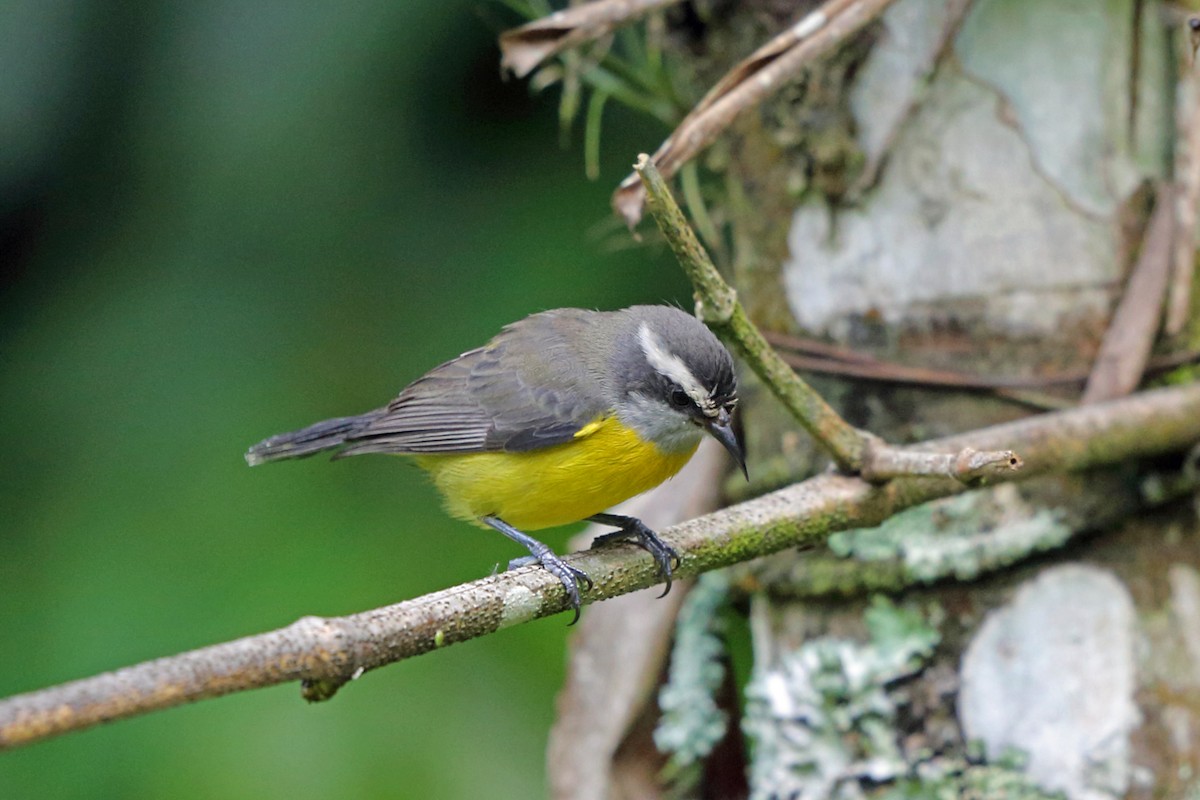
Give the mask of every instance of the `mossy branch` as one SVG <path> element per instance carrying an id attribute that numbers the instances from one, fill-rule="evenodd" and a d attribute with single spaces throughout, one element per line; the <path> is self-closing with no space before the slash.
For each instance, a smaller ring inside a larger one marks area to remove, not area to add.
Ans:
<path id="1" fill-rule="evenodd" d="M 1022 461 L 1012 450 L 983 451 L 969 446 L 953 453 L 934 453 L 915 449 L 891 447 L 874 435 L 857 429 L 848 423 L 782 359 L 748 318 L 733 289 L 723 279 L 687 221 L 660 172 L 647 154 L 640 154 L 634 168 L 645 186 L 647 205 L 694 288 L 697 315 L 743 359 L 843 471 L 877 482 L 901 476 L 945 476 L 970 484 L 1020 469 Z"/>
<path id="2" fill-rule="evenodd" d="M 867 442 L 863 435 L 849 424 L 783 361 L 748 318 L 733 289 L 723 279 L 675 201 L 662 176 L 646 154 L 640 154 L 634 167 L 647 191 L 647 205 L 693 286 L 697 316 L 741 356 L 845 472 L 856 473 L 861 469 Z"/>
<path id="3" fill-rule="evenodd" d="M 525 567 L 375 610 L 338 618 L 307 617 L 282 629 L 157 660 L 0 701 L 0 749 L 11 748 L 100 723 L 229 693 L 300 680 L 307 700 L 327 699 L 342 685 L 377 667 L 568 609 L 562 583 L 541 568 Z M 661 534 L 683 557 L 675 577 L 687 577 L 790 548 L 821 542 L 835 531 L 876 525 L 902 509 L 963 490 L 962 482 L 937 478 L 898 479 L 881 486 L 854 477 L 826 474 L 668 529 Z M 1075 471 L 1189 448 L 1200 439 L 1200 385 L 1148 391 L 1117 401 L 1043 415 L 922 445 L 934 453 L 972 445 L 986 449 L 1005 442 L 1020 446 L 1028 461 L 1023 476 L 1052 471 Z M 588 603 L 648 587 L 660 581 L 652 557 L 632 545 L 620 544 L 573 555 L 566 560 L 589 573 L 596 585 L 583 598 Z"/>

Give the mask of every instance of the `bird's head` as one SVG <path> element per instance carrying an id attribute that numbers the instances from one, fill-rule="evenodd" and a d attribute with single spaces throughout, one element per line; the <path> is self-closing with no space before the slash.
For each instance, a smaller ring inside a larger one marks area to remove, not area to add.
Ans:
<path id="1" fill-rule="evenodd" d="M 626 317 L 614 357 L 618 395 L 617 412 L 622 421 L 664 451 L 671 452 L 691 448 L 705 431 L 722 444 L 746 473 L 742 448 L 732 428 L 732 415 L 737 403 L 736 378 L 731 355 L 704 324 L 686 312 L 668 306 L 635 306 L 625 310 Z"/>

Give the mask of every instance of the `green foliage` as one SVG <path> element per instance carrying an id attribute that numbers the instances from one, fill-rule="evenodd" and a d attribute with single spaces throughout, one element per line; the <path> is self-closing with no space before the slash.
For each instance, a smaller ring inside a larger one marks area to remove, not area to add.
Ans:
<path id="1" fill-rule="evenodd" d="M 634 302 L 686 301 L 687 287 L 667 253 L 601 252 L 591 230 L 609 217 L 608 188 L 579 180 L 577 155 L 553 147 L 554 109 L 498 78 L 492 33 L 478 21 L 476 2 L 362 0 L 351 5 L 106 3 L 9 3 L 0 14 L 0 154 L 0 195 L 7 270 L 0 298 L 0 419 L 6 451 L 0 466 L 1 695 L 5 696 L 290 623 L 301 615 L 351 613 L 483 576 L 517 554 L 503 538 L 447 519 L 419 470 L 398 459 L 312 460 L 248 469 L 241 453 L 261 437 L 327 417 L 375 408 L 424 370 L 485 340 L 507 321 L 554 306 L 617 307 Z M 545 740 L 563 670 L 566 626 L 560 617 L 369 673 L 323 705 L 306 705 L 293 684 L 111 724 L 0 756 L 0 798 L 256 797 L 267 798 L 543 797 Z M 608 184 L 623 175 L 637 150 L 657 138 L 611 105 L 610 152 L 599 165 Z M 548 532 L 547 541 L 562 549 L 564 532 Z"/>

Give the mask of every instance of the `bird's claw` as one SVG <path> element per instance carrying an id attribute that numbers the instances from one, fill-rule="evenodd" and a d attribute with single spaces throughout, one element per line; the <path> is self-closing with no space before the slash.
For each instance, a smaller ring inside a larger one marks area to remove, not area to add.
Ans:
<path id="1" fill-rule="evenodd" d="M 665 596 L 670 590 L 672 585 L 673 569 L 679 566 L 682 562 L 678 552 L 641 521 L 634 518 L 628 518 L 628 522 L 623 522 L 619 530 L 596 536 L 593 540 L 591 548 L 613 541 L 630 541 L 645 549 L 654 558 L 660 575 L 664 578 L 665 586 L 663 593 L 659 597 Z"/>
<path id="2" fill-rule="evenodd" d="M 581 601 L 579 583 L 583 582 L 589 590 L 594 587 L 594 583 L 586 573 L 566 563 L 546 545 L 515 528 L 500 518 L 492 516 L 484 516 L 479 520 L 524 546 L 529 551 L 530 556 L 512 560 L 509 565 L 510 569 L 536 562 L 541 564 L 545 569 L 560 580 L 575 613 L 571 625 L 578 621 L 580 615 Z"/>
<path id="3" fill-rule="evenodd" d="M 587 573 L 567 563 L 547 547 L 545 550 L 536 554 L 513 559 L 509 563 L 509 570 L 535 563 L 539 564 L 558 579 L 563 585 L 574 614 L 571 626 L 580 619 L 581 599 L 579 584 L 584 584 L 589 591 L 594 587 L 594 583 Z"/>

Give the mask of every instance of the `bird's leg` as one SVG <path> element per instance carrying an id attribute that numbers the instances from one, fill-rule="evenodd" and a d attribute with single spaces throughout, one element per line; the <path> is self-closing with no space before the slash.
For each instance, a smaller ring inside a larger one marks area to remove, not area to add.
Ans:
<path id="1" fill-rule="evenodd" d="M 579 619 L 581 602 L 579 590 L 579 582 L 584 582 L 589 590 L 593 587 L 593 582 L 586 573 L 566 563 L 545 544 L 529 536 L 497 517 L 486 516 L 481 518 L 483 522 L 528 549 L 531 555 L 510 561 L 509 569 L 536 561 L 562 582 L 575 613 L 572 625 Z"/>
<path id="2" fill-rule="evenodd" d="M 666 584 L 661 597 L 669 593 L 672 583 L 672 570 L 682 562 L 678 552 L 663 540 L 652 530 L 637 518 L 607 513 L 600 513 L 588 517 L 589 521 L 620 528 L 614 532 L 600 535 L 594 538 L 592 547 L 611 541 L 632 541 L 648 551 L 653 557 Z"/>

